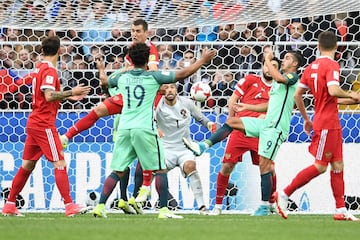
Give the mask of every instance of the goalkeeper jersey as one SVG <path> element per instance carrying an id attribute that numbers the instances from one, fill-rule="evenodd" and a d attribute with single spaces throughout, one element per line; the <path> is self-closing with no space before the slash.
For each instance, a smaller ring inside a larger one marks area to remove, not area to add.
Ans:
<path id="1" fill-rule="evenodd" d="M 177 144 L 183 145 L 182 138 L 184 137 L 190 139 L 190 126 L 192 118 L 193 117 L 205 127 L 209 121 L 201 112 L 199 108 L 196 107 L 192 100 L 182 96 L 177 96 L 175 105 L 171 106 L 164 101 L 164 97 L 161 99 L 156 109 L 156 118 L 158 126 L 163 133 L 164 133 L 164 137 L 162 139 L 164 146 L 169 145 L 173 146 Z"/>

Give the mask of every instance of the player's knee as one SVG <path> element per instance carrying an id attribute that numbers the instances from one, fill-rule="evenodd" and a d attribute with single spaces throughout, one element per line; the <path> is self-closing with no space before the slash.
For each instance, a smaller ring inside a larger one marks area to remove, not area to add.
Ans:
<path id="1" fill-rule="evenodd" d="M 100 104 L 98 105 L 93 109 L 96 114 L 99 118 L 105 116 L 109 115 L 108 112 L 107 108 L 105 104 Z"/>
<path id="2" fill-rule="evenodd" d="M 223 176 L 228 176 L 230 175 L 232 171 L 235 166 L 235 164 L 231 163 L 224 163 L 223 162 L 222 167 L 220 171 Z"/>
<path id="3" fill-rule="evenodd" d="M 196 171 L 196 162 L 194 161 L 186 161 L 183 166 L 183 170 L 186 175 L 190 175 L 188 174 L 194 171 Z"/>

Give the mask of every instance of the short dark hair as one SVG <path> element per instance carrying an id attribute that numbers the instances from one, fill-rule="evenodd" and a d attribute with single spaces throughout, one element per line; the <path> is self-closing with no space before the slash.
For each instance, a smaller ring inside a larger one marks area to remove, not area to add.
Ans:
<path id="1" fill-rule="evenodd" d="M 289 50 L 291 51 L 286 52 L 292 55 L 294 60 L 298 63 L 297 66 L 297 68 L 301 67 L 303 64 L 303 57 L 299 51 L 295 51 Z"/>
<path id="2" fill-rule="evenodd" d="M 129 49 L 129 55 L 135 67 L 138 67 L 146 65 L 148 62 L 149 57 L 150 53 L 150 47 L 146 45 L 148 44 L 142 43 L 134 43 Z"/>
<path id="3" fill-rule="evenodd" d="M 148 30 L 148 24 L 145 20 L 141 19 L 137 19 L 135 20 L 134 20 L 132 24 L 135 26 L 137 26 L 142 25 L 142 26 L 145 32 L 146 31 Z"/>
<path id="4" fill-rule="evenodd" d="M 337 44 L 337 38 L 334 32 L 330 31 L 324 31 L 326 32 L 321 32 L 318 37 L 318 41 L 319 45 L 322 50 L 326 50 L 326 51 L 335 49 Z"/>
<path id="5" fill-rule="evenodd" d="M 60 47 L 60 40 L 58 36 L 50 36 L 52 37 L 48 37 L 43 40 L 41 46 L 44 56 L 52 56 L 56 55 Z"/>

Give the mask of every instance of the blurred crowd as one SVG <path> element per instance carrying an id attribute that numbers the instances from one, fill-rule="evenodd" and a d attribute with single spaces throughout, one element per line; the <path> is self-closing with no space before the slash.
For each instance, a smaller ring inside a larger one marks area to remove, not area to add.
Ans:
<path id="1" fill-rule="evenodd" d="M 360 47 L 356 42 L 360 40 L 360 20 L 359 11 L 306 18 L 283 19 L 278 21 L 260 22 L 245 24 L 232 24 L 172 29 L 157 28 L 149 30 L 149 39 L 157 45 L 160 59 L 159 69 L 178 70 L 191 64 L 200 56 L 202 47 L 209 46 L 218 50 L 218 56 L 199 72 L 179 83 L 178 90 L 180 95 L 189 95 L 192 84 L 197 81 L 207 81 L 212 89 L 212 97 L 203 108 L 226 107 L 228 98 L 231 94 L 237 82 L 247 74 L 261 73 L 263 54 L 271 48 L 280 60 L 288 49 L 300 51 L 304 57 L 304 65 L 310 64 L 318 55 L 316 45 L 317 36 L 321 31 L 328 30 L 334 31 L 338 37 L 339 43 L 336 59 L 341 65 L 343 87 L 349 89 L 356 85 L 360 68 Z M 41 61 L 40 41 L 46 36 L 57 35 L 62 39 L 61 54 L 58 68 L 61 81 L 64 89 L 83 83 L 92 86 L 91 95 L 79 103 L 63 102 L 62 109 L 89 109 L 105 97 L 99 81 L 95 62 L 95 58 L 103 58 L 108 74 L 124 66 L 124 57 L 131 42 L 131 32 L 122 30 L 116 26 L 121 21 L 125 22 L 138 16 L 149 18 L 154 11 L 155 1 L 110 1 L 113 8 L 109 9 L 109 1 L 87 0 L 77 0 L 77 12 L 66 10 L 74 1 L 51 1 L 52 7 L 49 11 L 49 1 L 35 1 L 21 1 L 8 7 L 18 8 L 27 13 L 26 16 L 41 20 L 52 15 L 75 17 L 87 27 L 100 24 L 113 30 L 91 30 L 81 31 L 74 29 L 62 31 L 32 29 L 4 28 L 0 29 L 0 109 L 29 109 L 31 101 L 31 74 L 37 62 Z M 201 14 L 205 16 L 215 12 L 211 1 L 202 1 Z M 124 3 L 135 5 L 140 7 L 124 7 Z M 3 7 L 7 5 L 5 0 Z"/>

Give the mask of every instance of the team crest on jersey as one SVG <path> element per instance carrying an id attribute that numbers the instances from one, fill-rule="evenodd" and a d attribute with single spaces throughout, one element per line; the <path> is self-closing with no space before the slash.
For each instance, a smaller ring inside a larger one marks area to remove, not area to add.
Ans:
<path id="1" fill-rule="evenodd" d="M 224 158 L 225 156 L 225 159 L 229 160 L 231 157 L 231 153 L 225 153 Z"/>
<path id="2" fill-rule="evenodd" d="M 332 157 L 332 153 L 330 152 L 326 152 L 325 155 L 326 158 L 329 159 Z"/>
<path id="3" fill-rule="evenodd" d="M 289 79 L 292 79 L 293 77 L 294 76 L 290 73 L 285 76 Z"/>
<path id="4" fill-rule="evenodd" d="M 185 119 L 187 115 L 187 113 L 186 109 L 181 109 L 180 113 L 183 117 Z"/>

